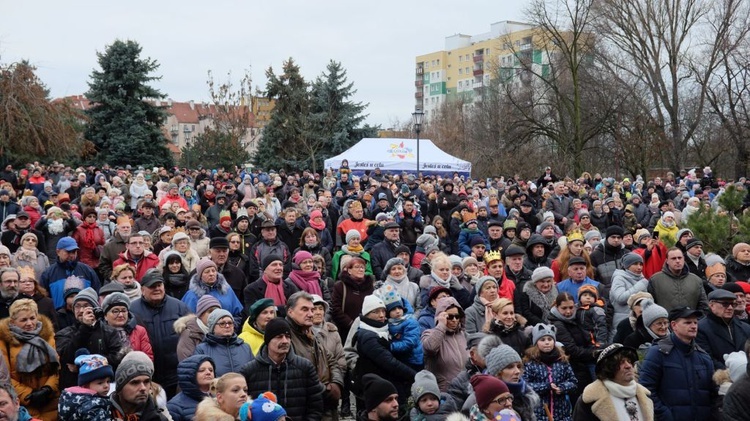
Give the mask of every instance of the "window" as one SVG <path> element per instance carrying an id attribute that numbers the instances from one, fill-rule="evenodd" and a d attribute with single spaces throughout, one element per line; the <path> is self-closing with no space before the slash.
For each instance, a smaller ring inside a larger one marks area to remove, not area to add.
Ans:
<path id="1" fill-rule="evenodd" d="M 459 56 L 459 62 L 463 62 L 463 56 Z"/>
<path id="2" fill-rule="evenodd" d="M 436 64 L 435 60 L 432 60 L 431 64 L 432 62 L 432 66 L 435 66 Z"/>
<path id="3" fill-rule="evenodd" d="M 471 72 L 469 67 L 466 67 L 465 72 L 466 74 L 470 74 Z"/>
<path id="4" fill-rule="evenodd" d="M 485 54 L 488 55 L 490 54 L 490 49 L 488 48 L 485 49 Z"/>
<path id="5" fill-rule="evenodd" d="M 462 75 L 463 73 L 463 68 L 459 68 L 459 75 Z"/>
<path id="6" fill-rule="evenodd" d="M 459 81 L 458 83 L 458 87 L 459 89 L 463 88 L 463 81 Z"/>
<path id="7" fill-rule="evenodd" d="M 465 56 L 465 60 L 468 61 L 470 60 L 469 54 L 466 54 Z"/>
<path id="8" fill-rule="evenodd" d="M 437 64 L 439 67 L 440 63 L 440 59 L 437 59 Z"/>

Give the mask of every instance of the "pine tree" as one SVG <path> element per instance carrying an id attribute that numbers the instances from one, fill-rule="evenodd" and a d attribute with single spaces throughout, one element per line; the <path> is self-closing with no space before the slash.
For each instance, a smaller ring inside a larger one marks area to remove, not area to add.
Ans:
<path id="1" fill-rule="evenodd" d="M 311 136 L 309 118 L 310 99 L 308 89 L 308 84 L 301 75 L 299 67 L 295 64 L 293 59 L 289 58 L 283 65 L 283 74 L 276 76 L 270 66 L 266 73 L 267 80 L 266 91 L 266 97 L 275 100 L 275 106 L 270 119 L 263 132 L 263 136 L 253 159 L 253 164 L 259 168 L 270 169 L 301 169 L 305 159 L 300 160 L 299 155 L 305 143 Z"/>
<path id="2" fill-rule="evenodd" d="M 201 165 L 208 168 L 231 168 L 235 165 L 240 165 L 249 161 L 249 153 L 233 138 L 229 132 L 218 130 L 210 127 L 205 129 L 204 133 L 197 136 L 192 144 L 188 147 L 183 147 L 180 165 L 187 167 L 194 167 L 200 164 Z"/>
<path id="3" fill-rule="evenodd" d="M 93 105 L 87 112 L 89 121 L 85 136 L 96 145 L 98 154 L 96 158 L 98 162 L 113 165 L 135 164 L 171 166 L 173 158 L 167 146 L 168 141 L 161 128 L 167 116 L 165 109 L 151 104 L 147 100 L 162 99 L 167 96 L 148 84 L 161 78 L 149 75 L 160 67 L 157 62 L 149 58 L 139 58 L 143 48 L 136 42 L 116 40 L 113 44 L 107 46 L 104 53 L 97 53 L 101 71 L 96 70 L 92 72 L 88 91 L 86 95 Z"/>
<path id="4" fill-rule="evenodd" d="M 693 231 L 694 236 L 698 238 L 703 242 L 705 251 L 715 253 L 723 257 L 730 255 L 733 245 L 740 242 L 750 242 L 750 215 L 743 212 L 743 200 L 747 192 L 743 189 L 737 188 L 733 185 L 729 185 L 718 199 L 718 209 L 702 208 L 691 216 L 688 221 L 687 227 Z"/>

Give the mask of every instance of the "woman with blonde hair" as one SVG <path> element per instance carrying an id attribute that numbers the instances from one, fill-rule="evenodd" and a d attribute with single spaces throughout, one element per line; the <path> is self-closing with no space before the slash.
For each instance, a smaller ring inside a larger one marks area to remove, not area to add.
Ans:
<path id="1" fill-rule="evenodd" d="M 52 322 L 45 316 L 39 315 L 36 303 L 30 299 L 21 299 L 14 302 L 9 309 L 10 317 L 0 320 L 0 340 L 3 344 L 2 353 L 10 371 L 11 383 L 18 394 L 20 404 L 26 407 L 32 417 L 47 421 L 57 421 L 57 406 L 59 395 L 59 372 L 60 364 L 58 355 L 55 349 L 54 328 Z M 8 269 L 1 269 L 0 276 L 6 273 Z"/>
<path id="2" fill-rule="evenodd" d="M 57 324 L 57 314 L 52 300 L 49 296 L 47 291 L 38 282 L 34 270 L 29 267 L 19 267 L 20 277 L 18 288 L 19 298 L 28 298 L 33 300 L 36 304 L 40 313 L 50 319 L 55 327 Z"/>
<path id="3" fill-rule="evenodd" d="M 125 293 L 131 301 L 140 298 L 142 294 L 140 283 L 135 280 L 135 269 L 127 263 L 124 263 L 113 268 L 111 279 L 112 282 L 116 282 L 122 285 L 125 291 Z"/>
<path id="4" fill-rule="evenodd" d="M 521 315 L 515 312 L 513 301 L 506 298 L 499 298 L 490 303 L 490 308 L 494 317 L 486 321 L 483 327 L 483 332 L 500 337 L 503 343 L 513 348 L 519 355 L 526 351 L 528 344 L 529 336 L 524 330 L 527 320 Z"/>
<path id="5" fill-rule="evenodd" d="M 236 421 L 239 417 L 239 410 L 248 400 L 248 389 L 246 381 L 243 375 L 236 373 L 228 373 L 221 376 L 216 382 L 215 391 L 216 397 L 206 397 L 197 407 L 194 419 L 196 421 Z"/>

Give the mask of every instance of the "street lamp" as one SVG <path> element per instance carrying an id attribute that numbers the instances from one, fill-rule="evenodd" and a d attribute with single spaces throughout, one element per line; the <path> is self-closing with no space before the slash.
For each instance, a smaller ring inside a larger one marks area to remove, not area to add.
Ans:
<path id="1" fill-rule="evenodd" d="M 416 162 L 417 166 L 416 171 L 416 177 L 419 178 L 420 170 L 420 143 L 419 136 L 421 131 L 421 127 L 423 122 L 424 114 L 420 108 L 416 108 L 414 113 L 412 113 L 414 129 L 416 133 L 416 141 L 417 145 L 416 150 Z"/>
<path id="2" fill-rule="evenodd" d="M 189 170 L 190 166 L 190 161 L 189 163 L 190 155 L 191 151 L 189 150 L 190 148 L 190 142 L 191 132 L 187 125 L 186 125 L 183 130 L 185 141 L 186 161 L 186 165 Z"/>

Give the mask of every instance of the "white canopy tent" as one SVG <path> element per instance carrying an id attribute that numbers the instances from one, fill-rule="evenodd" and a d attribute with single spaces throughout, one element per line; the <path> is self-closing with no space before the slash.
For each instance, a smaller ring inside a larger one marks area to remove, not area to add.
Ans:
<path id="1" fill-rule="evenodd" d="M 354 173 L 358 173 L 379 168 L 385 173 L 398 173 L 402 172 L 415 173 L 417 165 L 417 139 L 371 138 L 365 138 L 339 155 L 324 161 L 325 168 L 339 169 L 343 160 L 347 160 L 350 168 Z M 464 176 L 469 176 L 471 171 L 471 163 L 450 155 L 440 149 L 429 139 L 419 139 L 419 171 L 425 174 L 452 174 L 456 172 Z"/>

